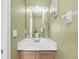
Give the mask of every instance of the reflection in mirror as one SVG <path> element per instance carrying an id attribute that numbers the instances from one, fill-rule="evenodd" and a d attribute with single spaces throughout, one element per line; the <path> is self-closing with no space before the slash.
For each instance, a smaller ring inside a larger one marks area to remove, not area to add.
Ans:
<path id="1" fill-rule="evenodd" d="M 48 25 L 49 21 L 48 16 L 49 13 L 48 6 L 40 6 L 34 5 L 36 6 L 26 6 L 26 27 L 27 31 L 26 36 L 35 37 L 46 37 L 44 36 L 48 37 Z"/>

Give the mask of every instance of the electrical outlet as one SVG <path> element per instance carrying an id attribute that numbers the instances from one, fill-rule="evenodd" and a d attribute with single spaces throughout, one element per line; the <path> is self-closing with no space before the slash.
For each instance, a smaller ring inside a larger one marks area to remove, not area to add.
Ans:
<path id="1" fill-rule="evenodd" d="M 13 31 L 13 37 L 17 37 L 17 30 L 15 28 Z"/>

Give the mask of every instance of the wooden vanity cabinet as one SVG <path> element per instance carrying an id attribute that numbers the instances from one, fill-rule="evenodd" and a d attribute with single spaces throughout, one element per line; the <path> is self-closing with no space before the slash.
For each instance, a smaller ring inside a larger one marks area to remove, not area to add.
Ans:
<path id="1" fill-rule="evenodd" d="M 36 59 L 55 59 L 55 52 L 51 51 L 40 51 L 36 52 Z"/>
<path id="2" fill-rule="evenodd" d="M 53 51 L 18 51 L 18 56 L 19 54 L 18 59 L 55 59 L 55 53 L 57 52 Z"/>

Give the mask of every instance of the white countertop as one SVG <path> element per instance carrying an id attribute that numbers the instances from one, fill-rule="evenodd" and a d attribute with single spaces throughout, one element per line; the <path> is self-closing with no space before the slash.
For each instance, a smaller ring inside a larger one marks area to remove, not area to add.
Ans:
<path id="1" fill-rule="evenodd" d="M 57 50 L 57 44 L 52 40 L 48 38 L 26 38 L 24 39 L 17 44 L 17 50 Z"/>

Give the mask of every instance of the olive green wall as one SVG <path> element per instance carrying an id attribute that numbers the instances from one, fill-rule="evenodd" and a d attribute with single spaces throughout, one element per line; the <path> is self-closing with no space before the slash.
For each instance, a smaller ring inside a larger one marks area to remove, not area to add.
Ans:
<path id="1" fill-rule="evenodd" d="M 50 33 L 49 34 L 51 39 L 57 42 L 58 46 L 58 51 L 56 57 L 56 59 L 77 59 L 77 39 L 78 41 L 77 33 L 78 35 L 77 28 L 78 30 L 77 23 L 78 25 L 77 21 L 78 23 L 77 15 L 74 15 L 72 18 L 72 22 L 70 23 L 69 24 L 64 21 L 64 19 L 61 19 L 61 16 L 65 14 L 67 12 L 71 10 L 73 11 L 73 12 L 77 10 L 77 0 L 58 0 L 58 15 L 57 19 L 53 19 L 51 16 L 50 23 Z"/>
<path id="2" fill-rule="evenodd" d="M 12 12 L 12 20 L 11 21 L 12 25 L 11 23 L 12 27 L 11 26 L 12 30 L 15 29 L 18 31 L 18 34 L 16 38 L 13 38 L 12 36 L 11 43 L 11 59 L 17 59 L 16 51 L 17 47 L 17 43 L 22 39 L 25 37 L 24 28 L 25 30 L 25 1 L 23 0 L 12 0 L 12 10 L 11 8 Z"/>

